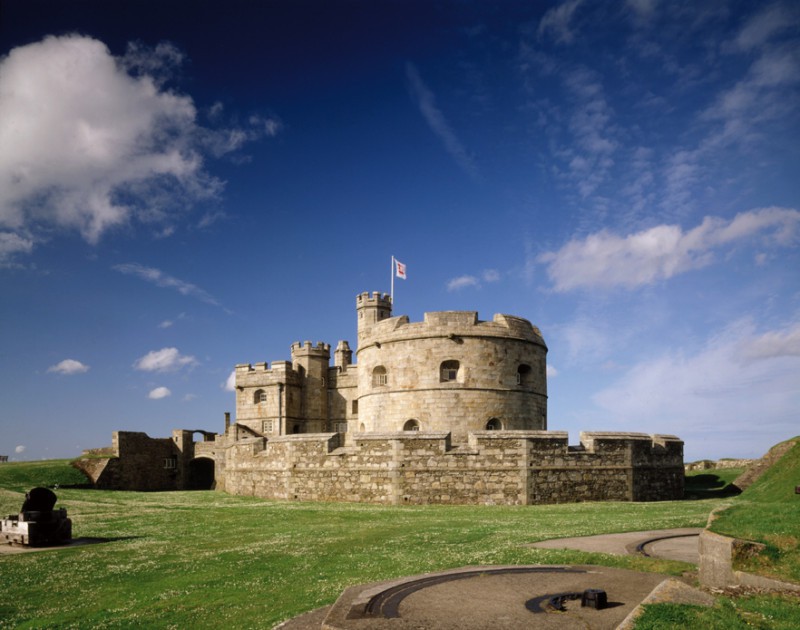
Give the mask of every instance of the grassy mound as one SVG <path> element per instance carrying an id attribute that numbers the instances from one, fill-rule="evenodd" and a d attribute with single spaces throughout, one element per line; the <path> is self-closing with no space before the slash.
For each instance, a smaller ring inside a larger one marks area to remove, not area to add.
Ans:
<path id="1" fill-rule="evenodd" d="M 70 487 L 83 486 L 87 484 L 87 479 L 81 472 L 71 467 L 70 460 L 46 460 L 34 462 L 11 462 L 0 464 L 0 488 L 9 491 L 24 493 L 33 488 L 39 486 L 51 488 L 58 487 Z"/>
<path id="2" fill-rule="evenodd" d="M 721 512 L 710 528 L 720 534 L 763 543 L 767 545 L 765 552 L 756 557 L 744 561 L 739 569 L 800 583 L 800 495 L 795 494 L 795 487 L 800 485 L 800 437 L 773 447 L 785 451 L 759 478 L 738 497 L 733 506 Z"/>

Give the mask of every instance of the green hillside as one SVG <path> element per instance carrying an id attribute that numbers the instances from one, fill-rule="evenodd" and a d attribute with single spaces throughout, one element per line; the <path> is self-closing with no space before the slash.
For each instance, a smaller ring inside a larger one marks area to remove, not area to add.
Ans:
<path id="1" fill-rule="evenodd" d="M 800 486 L 800 437 L 789 441 L 794 443 L 771 467 L 736 499 L 732 506 L 720 513 L 718 518 L 712 523 L 711 528 L 715 532 L 737 538 L 761 542 L 767 545 L 765 552 L 736 568 L 782 579 L 787 579 L 800 583 L 800 495 L 795 493 L 796 486 Z"/>

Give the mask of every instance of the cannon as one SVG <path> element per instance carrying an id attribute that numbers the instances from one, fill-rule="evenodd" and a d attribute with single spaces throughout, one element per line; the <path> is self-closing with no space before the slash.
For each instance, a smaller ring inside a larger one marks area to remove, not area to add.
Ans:
<path id="1" fill-rule="evenodd" d="M 33 547 L 41 547 L 61 545 L 69 543 L 72 538 L 72 524 L 64 508 L 53 510 L 57 499 L 56 494 L 47 488 L 37 487 L 28 492 L 19 514 L 11 515 L 4 519 L 0 520 L 0 543 Z"/>

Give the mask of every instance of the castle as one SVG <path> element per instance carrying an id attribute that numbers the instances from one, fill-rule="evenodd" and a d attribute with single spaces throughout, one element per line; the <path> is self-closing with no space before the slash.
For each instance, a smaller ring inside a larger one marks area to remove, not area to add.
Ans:
<path id="1" fill-rule="evenodd" d="M 596 500 L 663 500 L 683 497 L 683 442 L 673 436 L 632 433 L 582 433 L 580 446 L 569 446 L 567 432 L 547 431 L 546 345 L 539 330 L 524 318 L 498 314 L 490 321 L 480 321 L 475 311 L 426 312 L 423 322 L 410 322 L 407 316 L 393 317 L 390 296 L 375 292 L 356 296 L 358 346 L 356 363 L 347 341 L 339 341 L 331 359 L 331 346 L 325 343 L 298 342 L 291 346 L 291 361 L 237 365 L 235 371 L 236 419 L 232 424 L 227 413 L 224 434 L 176 429 L 171 438 L 153 439 L 142 433 L 115 432 L 111 449 L 98 449 L 75 463 L 99 487 L 151 490 L 215 487 L 226 492 L 281 499 L 358 501 L 384 503 L 454 503 L 525 504 Z"/>

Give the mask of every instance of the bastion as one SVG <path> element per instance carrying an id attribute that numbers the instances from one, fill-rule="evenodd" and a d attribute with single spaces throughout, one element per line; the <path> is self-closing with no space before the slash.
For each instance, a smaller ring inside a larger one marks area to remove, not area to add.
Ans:
<path id="1" fill-rule="evenodd" d="M 683 442 L 675 436 L 601 432 L 581 433 L 579 445 L 569 446 L 566 432 L 547 430 L 546 345 L 539 329 L 524 318 L 500 314 L 482 322 L 475 311 L 426 312 L 422 322 L 411 322 L 407 316 L 393 316 L 390 296 L 375 292 L 356 296 L 358 346 L 355 363 L 348 341 L 337 342 L 331 366 L 331 346 L 324 342 L 298 342 L 291 345 L 291 360 L 236 365 L 235 374 L 235 421 L 226 412 L 224 433 L 176 429 L 171 438 L 155 439 L 142 433 L 115 432 L 111 449 L 100 449 L 75 462 L 97 487 L 148 490 L 213 488 L 235 494 L 287 500 L 350 501 L 395 504 L 528 504 L 604 500 L 645 501 L 679 499 L 683 494 Z"/>

